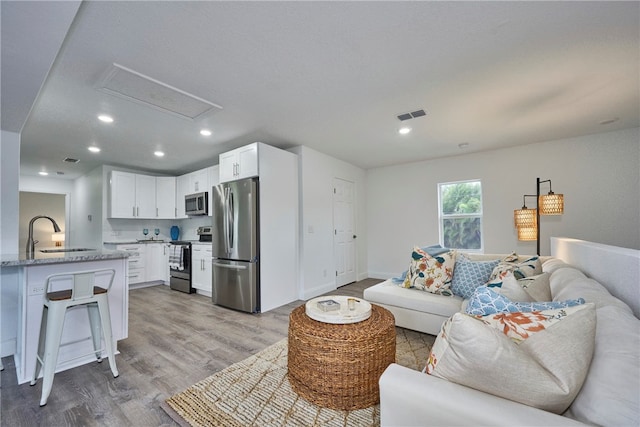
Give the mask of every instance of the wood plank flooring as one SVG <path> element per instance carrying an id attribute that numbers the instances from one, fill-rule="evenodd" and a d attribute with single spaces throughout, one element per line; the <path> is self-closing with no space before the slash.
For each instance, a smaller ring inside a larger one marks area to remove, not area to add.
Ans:
<path id="1" fill-rule="evenodd" d="M 0 401 L 0 426 L 172 426 L 176 425 L 160 407 L 160 403 L 172 395 L 224 368 L 249 356 L 286 337 L 290 312 L 304 301 L 298 301 L 263 314 L 251 315 L 212 305 L 210 298 L 195 294 L 189 295 L 171 290 L 166 285 L 130 290 L 129 337 L 118 344 L 120 354 L 115 356 L 120 376 L 113 378 L 107 361 L 85 365 L 56 374 L 51 394 L 45 407 L 39 408 L 42 379 L 32 388 L 28 383 L 17 385 L 13 357 L 3 358 L 5 369 L 1 374 Z M 380 280 L 367 279 L 343 287 L 330 293 L 362 298 L 363 290 Z"/>

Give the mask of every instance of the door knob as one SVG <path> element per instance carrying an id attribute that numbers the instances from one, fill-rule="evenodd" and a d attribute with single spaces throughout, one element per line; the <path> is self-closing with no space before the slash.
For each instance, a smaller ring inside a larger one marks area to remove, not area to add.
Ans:
<path id="1" fill-rule="evenodd" d="M 356 239 L 357 237 L 358 236 L 354 234 L 353 237 L 353 239 Z"/>

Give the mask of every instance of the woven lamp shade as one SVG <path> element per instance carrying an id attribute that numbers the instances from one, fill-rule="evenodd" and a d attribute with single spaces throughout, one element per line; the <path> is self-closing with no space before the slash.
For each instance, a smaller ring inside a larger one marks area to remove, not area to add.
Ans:
<path id="1" fill-rule="evenodd" d="M 523 227 L 528 228 L 537 227 L 537 220 L 536 209 L 530 209 L 523 207 L 522 209 L 514 210 L 514 223 L 515 227 L 519 228 Z"/>
<path id="2" fill-rule="evenodd" d="M 518 240 L 523 241 L 533 241 L 537 240 L 537 227 L 535 226 L 533 227 L 519 227 L 517 228 L 518 232 Z"/>
<path id="3" fill-rule="evenodd" d="M 558 215 L 563 214 L 564 210 L 564 199 L 563 194 L 556 194 L 551 191 L 548 195 L 539 195 L 538 205 L 541 215 Z"/>

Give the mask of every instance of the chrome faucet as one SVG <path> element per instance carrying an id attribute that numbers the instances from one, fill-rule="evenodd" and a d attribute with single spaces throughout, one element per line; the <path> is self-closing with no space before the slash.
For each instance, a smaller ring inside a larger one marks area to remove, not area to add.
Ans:
<path id="1" fill-rule="evenodd" d="M 50 220 L 53 224 L 54 232 L 58 232 L 62 231 L 54 219 L 48 216 L 39 215 L 34 217 L 30 220 L 28 233 L 28 237 L 26 245 L 26 252 L 27 258 L 33 258 L 35 250 L 35 244 L 39 242 L 33 240 L 33 225 L 36 220 L 41 218 L 45 218 Z"/>

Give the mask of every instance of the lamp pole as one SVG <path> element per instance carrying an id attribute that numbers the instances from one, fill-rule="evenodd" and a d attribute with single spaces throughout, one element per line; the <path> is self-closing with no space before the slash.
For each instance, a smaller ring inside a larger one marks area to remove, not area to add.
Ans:
<path id="1" fill-rule="evenodd" d="M 540 256 L 540 230 L 541 226 L 540 221 L 540 208 L 539 204 L 540 196 L 540 187 L 541 181 L 539 177 L 537 179 L 537 183 L 536 206 L 536 223 L 537 225 L 536 230 L 537 238 L 537 255 Z"/>

